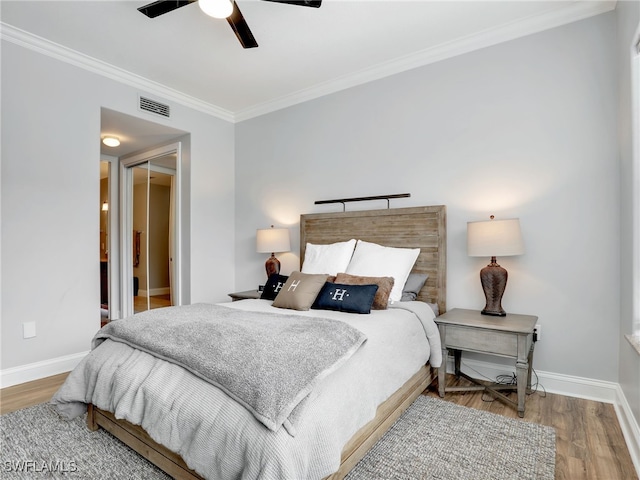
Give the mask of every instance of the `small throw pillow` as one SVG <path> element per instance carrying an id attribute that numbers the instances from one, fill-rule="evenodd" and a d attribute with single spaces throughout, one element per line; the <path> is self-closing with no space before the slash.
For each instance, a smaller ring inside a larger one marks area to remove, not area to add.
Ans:
<path id="1" fill-rule="evenodd" d="M 343 273 L 338 273 L 335 280 L 335 283 L 351 285 L 367 285 L 374 284 L 378 286 L 378 288 L 374 298 L 372 308 L 378 310 L 382 310 L 387 309 L 389 301 L 389 296 L 392 290 L 394 283 L 394 279 L 391 277 L 376 277 L 356 276 Z"/>
<path id="2" fill-rule="evenodd" d="M 272 305 L 275 307 L 297 310 L 309 310 L 321 289 L 329 276 L 321 274 L 306 274 L 299 272 L 293 272 L 289 277 L 280 291 L 277 295 Z"/>
<path id="3" fill-rule="evenodd" d="M 311 308 L 316 309 L 333 310 L 351 313 L 369 314 L 371 309 L 378 286 L 374 284 L 370 285 L 350 285 L 326 282 L 322 288 Z"/>
<path id="4" fill-rule="evenodd" d="M 273 274 L 269 276 L 268 280 L 265 285 L 262 293 L 260 298 L 268 300 L 274 300 L 277 295 L 280 291 L 284 285 L 288 278 L 288 276 L 281 275 L 277 274 Z"/>
<path id="5" fill-rule="evenodd" d="M 352 256 L 356 243 L 355 238 L 345 242 L 338 242 L 326 245 L 319 245 L 307 243 L 305 249 L 305 256 L 301 271 L 302 273 L 335 275 L 339 272 L 344 272 L 346 269 Z"/>
<path id="6" fill-rule="evenodd" d="M 412 301 L 416 300 L 417 296 L 428 278 L 428 274 L 424 274 L 410 273 L 405 284 L 403 288 L 402 293 L 401 301 Z"/>
<path id="7" fill-rule="evenodd" d="M 346 271 L 349 274 L 363 276 L 390 277 L 394 277 L 394 285 L 389 299 L 393 302 L 401 300 L 402 293 L 402 289 L 413 266 L 417 259 L 420 252 L 419 248 L 412 249 L 406 248 L 387 247 L 376 244 L 358 240 L 353 256 Z"/>

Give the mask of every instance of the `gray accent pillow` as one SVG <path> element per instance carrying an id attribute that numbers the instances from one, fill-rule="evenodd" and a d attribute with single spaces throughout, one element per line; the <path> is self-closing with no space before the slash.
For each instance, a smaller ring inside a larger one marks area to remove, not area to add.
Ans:
<path id="1" fill-rule="evenodd" d="M 298 310 L 309 310 L 325 283 L 330 275 L 318 274 L 306 274 L 299 272 L 292 272 L 272 304 L 274 307 Z"/>
<path id="2" fill-rule="evenodd" d="M 402 293 L 401 301 L 414 301 L 428 278 L 428 274 L 410 273 L 405 284 L 403 288 Z"/>

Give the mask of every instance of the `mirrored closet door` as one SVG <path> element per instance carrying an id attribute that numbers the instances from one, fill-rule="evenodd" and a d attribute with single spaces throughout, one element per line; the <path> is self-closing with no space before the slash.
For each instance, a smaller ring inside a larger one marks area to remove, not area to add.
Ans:
<path id="1" fill-rule="evenodd" d="M 175 144 L 122 160 L 122 238 L 123 250 L 122 271 L 126 273 L 122 283 L 126 289 L 124 311 L 128 314 L 180 304 L 179 291 L 177 244 L 177 187 L 179 144 Z"/>

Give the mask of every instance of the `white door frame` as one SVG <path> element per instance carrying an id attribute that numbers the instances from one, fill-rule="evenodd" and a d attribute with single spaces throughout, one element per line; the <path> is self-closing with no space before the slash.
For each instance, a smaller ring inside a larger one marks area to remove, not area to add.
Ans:
<path id="1" fill-rule="evenodd" d="M 633 323 L 634 335 L 640 336 L 640 133 L 640 89 L 637 85 L 640 85 L 640 23 L 636 30 L 631 47 L 631 84 L 632 138 L 632 228 L 632 242 L 633 282 L 632 286 L 633 298 Z"/>
<path id="2" fill-rule="evenodd" d="M 107 214 L 108 222 L 107 230 L 108 236 L 107 242 L 108 260 L 108 301 L 109 319 L 115 319 L 120 318 L 120 294 L 119 281 L 120 277 L 119 270 L 120 263 L 119 240 L 119 233 L 120 227 L 118 221 L 118 215 L 112 213 L 119 211 L 118 187 L 119 183 L 118 157 L 102 154 L 99 161 L 109 163 L 108 188 L 107 200 L 109 207 Z"/>
<path id="3" fill-rule="evenodd" d="M 182 146 L 180 141 L 146 150 L 120 159 L 120 212 L 121 270 L 121 311 L 124 317 L 133 315 L 133 214 L 132 210 L 133 190 L 133 167 L 170 154 L 176 154 L 175 184 L 174 227 L 174 238 L 173 275 L 174 280 L 172 305 L 183 305 L 181 245 L 182 244 L 181 211 L 182 194 L 181 189 L 181 152 Z"/>

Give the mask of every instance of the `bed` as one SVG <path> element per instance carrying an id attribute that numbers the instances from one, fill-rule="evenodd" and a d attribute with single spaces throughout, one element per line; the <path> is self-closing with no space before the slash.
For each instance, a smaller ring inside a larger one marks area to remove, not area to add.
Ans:
<path id="1" fill-rule="evenodd" d="M 328 245 L 355 239 L 389 247 L 420 249 L 411 273 L 429 275 L 417 296 L 418 302 L 398 302 L 386 311 L 373 311 L 368 315 L 357 315 L 336 311 L 314 310 L 290 312 L 301 317 L 321 318 L 347 324 L 366 333 L 366 341 L 338 368 L 320 379 L 305 405 L 305 414 L 293 430 L 264 428 L 243 406 L 228 398 L 225 393 L 175 364 L 153 358 L 117 341 L 114 352 L 94 362 L 100 366 L 77 368 L 53 399 L 61 408 L 86 406 L 89 429 L 104 428 L 174 478 L 319 478 L 342 479 L 436 376 L 434 368 L 427 361 L 431 355 L 441 356 L 439 345 L 426 340 L 427 325 L 432 323 L 433 310 L 446 312 L 446 210 L 443 205 L 394 209 L 302 215 L 300 219 L 300 259 L 305 259 L 307 245 Z M 264 313 L 268 315 L 279 309 L 268 300 L 245 300 L 219 306 L 248 315 Z M 213 438 L 220 448 L 221 466 L 206 456 L 201 444 Z M 181 401 L 186 405 L 177 418 L 171 417 L 165 409 Z M 108 385 L 110 398 L 102 398 L 94 387 L 98 384 Z M 187 440 L 179 438 L 185 425 L 195 425 Z M 407 331 L 397 342 L 391 333 L 396 330 Z M 123 413 L 122 405 L 129 401 L 132 412 Z M 183 382 L 173 392 L 167 385 L 178 381 Z M 119 363 L 112 368 L 106 367 L 116 357 Z M 110 377 L 110 372 L 118 372 L 120 380 Z"/>

